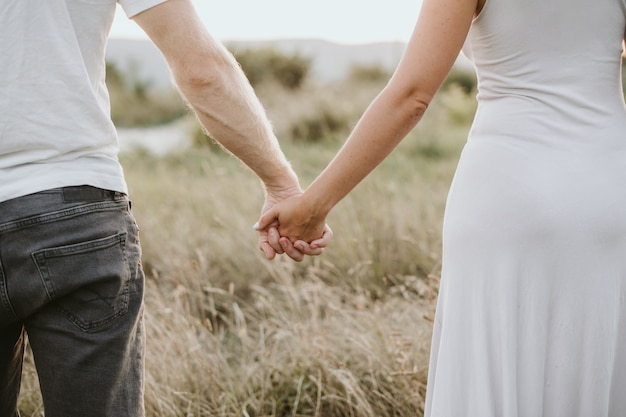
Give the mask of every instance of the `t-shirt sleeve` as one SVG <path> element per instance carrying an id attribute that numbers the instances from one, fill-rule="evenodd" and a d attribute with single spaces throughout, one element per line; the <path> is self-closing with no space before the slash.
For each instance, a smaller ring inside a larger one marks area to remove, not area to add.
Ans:
<path id="1" fill-rule="evenodd" d="M 159 4 L 163 3 L 168 0 L 118 0 L 118 2 L 122 7 L 128 18 L 132 18 L 133 16 Z"/>

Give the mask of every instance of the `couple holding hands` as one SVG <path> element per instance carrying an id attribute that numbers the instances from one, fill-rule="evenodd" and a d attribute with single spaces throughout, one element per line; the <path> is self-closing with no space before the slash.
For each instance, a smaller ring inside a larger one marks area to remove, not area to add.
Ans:
<path id="1" fill-rule="evenodd" d="M 443 269 L 433 333 L 425 417 L 626 417 L 626 226 L 626 114 L 620 74 L 626 25 L 626 0 L 423 0 L 417 23 L 402 58 L 388 84 L 372 102 L 337 155 L 304 192 L 280 148 L 264 110 L 233 56 L 206 31 L 190 0 L 4 0 L 0 12 L 0 222 L 0 416 L 16 417 L 26 336 L 33 350 L 47 417 L 143 417 L 144 358 L 143 305 L 144 280 L 137 226 L 131 213 L 105 82 L 105 46 L 118 2 L 165 56 L 178 88 L 210 135 L 255 172 L 265 186 L 266 200 L 258 224 L 259 246 L 269 260 L 282 253 L 297 261 L 323 253 L 333 235 L 325 220 L 331 210 L 394 149 L 423 116 L 461 50 L 475 63 L 479 81 L 478 110 L 449 193 L 443 230 Z"/>

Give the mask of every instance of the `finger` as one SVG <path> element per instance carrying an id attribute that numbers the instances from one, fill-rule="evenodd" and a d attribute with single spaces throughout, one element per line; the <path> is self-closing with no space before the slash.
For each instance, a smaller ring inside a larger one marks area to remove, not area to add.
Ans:
<path id="1" fill-rule="evenodd" d="M 264 230 L 273 225 L 273 223 L 278 224 L 278 215 L 275 211 L 273 207 L 269 209 L 269 210 L 262 214 L 257 223 L 252 227 L 256 230 Z"/>
<path id="2" fill-rule="evenodd" d="M 331 241 L 333 236 L 333 232 L 331 228 L 327 225 L 326 225 L 323 233 L 321 237 L 320 238 L 315 240 L 310 243 L 310 247 L 313 249 L 319 248 L 323 248 L 327 247 L 329 242 Z"/>
<path id="3" fill-rule="evenodd" d="M 260 243 L 260 250 L 264 252 L 265 257 L 269 260 L 273 260 L 276 256 L 276 252 L 267 241 L 264 241 Z"/>
<path id="4" fill-rule="evenodd" d="M 293 246 L 305 255 L 310 256 L 317 256 L 322 254 L 324 250 L 324 248 L 323 247 L 317 248 L 312 248 L 307 242 L 300 240 L 298 240 L 293 243 Z"/>
<path id="5" fill-rule="evenodd" d="M 304 254 L 294 247 L 291 241 L 287 238 L 281 238 L 280 241 L 285 254 L 295 261 L 300 263 L 304 258 Z"/>
<path id="6" fill-rule="evenodd" d="M 280 242 L 280 235 L 277 228 L 275 227 L 270 227 L 267 231 L 267 235 L 269 244 L 275 251 L 278 255 L 279 254 L 285 253 L 284 252 L 283 248 Z"/>

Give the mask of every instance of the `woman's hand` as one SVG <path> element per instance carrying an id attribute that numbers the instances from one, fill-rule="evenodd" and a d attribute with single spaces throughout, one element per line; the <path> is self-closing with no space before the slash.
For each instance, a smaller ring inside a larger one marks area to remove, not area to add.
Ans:
<path id="1" fill-rule="evenodd" d="M 270 236 L 277 232 L 281 237 L 278 242 L 283 250 L 287 248 L 301 249 L 315 254 L 326 246 L 332 237 L 332 231 L 325 223 L 326 215 L 319 215 L 313 206 L 307 202 L 306 198 L 300 193 L 291 196 L 281 201 L 265 211 L 255 227 L 260 233 L 266 231 Z M 276 228 L 276 232 L 270 230 Z"/>
<path id="2" fill-rule="evenodd" d="M 295 261 L 299 262 L 303 260 L 305 255 L 312 256 L 316 256 L 322 254 L 324 249 L 328 244 L 332 237 L 332 231 L 328 226 L 324 225 L 323 229 L 318 239 L 314 239 L 309 242 L 304 240 L 292 239 L 283 236 L 279 231 L 279 224 L 277 220 L 267 222 L 263 220 L 263 228 L 260 220 L 254 228 L 259 232 L 259 247 L 264 253 L 267 259 L 271 260 L 275 258 L 276 254 L 285 254 Z M 284 200 L 302 195 L 302 190 L 298 187 L 293 187 L 289 189 L 277 191 L 268 191 L 262 213 L 262 219 L 264 219 L 272 217 L 277 204 L 281 204 Z"/>

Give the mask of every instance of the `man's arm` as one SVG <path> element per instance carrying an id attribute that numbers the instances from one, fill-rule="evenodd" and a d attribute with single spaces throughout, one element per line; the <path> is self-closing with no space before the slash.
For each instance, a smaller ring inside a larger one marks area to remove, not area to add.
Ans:
<path id="1" fill-rule="evenodd" d="M 142 28 L 163 54 L 172 72 L 175 81 L 181 93 L 194 111 L 203 127 L 224 147 L 254 171 L 262 181 L 266 190 L 265 210 L 285 198 L 302 193 L 297 177 L 280 148 L 264 110 L 238 63 L 222 44 L 211 37 L 189 0 L 169 0 L 136 15 L 133 19 Z M 260 246 L 270 260 L 276 252 L 282 253 L 284 249 L 277 245 L 270 245 L 266 233 L 260 237 Z M 302 260 L 302 254 L 290 247 L 286 254 L 297 260 Z M 306 253 L 312 255 L 322 253 L 319 248 Z"/>
<path id="2" fill-rule="evenodd" d="M 190 0 L 169 0 L 137 15 L 133 18 L 162 52 L 172 72 L 174 79 L 181 93 L 195 112 L 204 128 L 222 145 L 240 159 L 256 173 L 268 188 L 283 190 L 299 188 L 297 177 L 281 151 L 261 105 L 237 62 L 221 43 L 212 38 L 199 18 Z"/>

